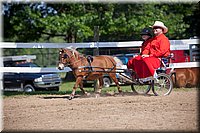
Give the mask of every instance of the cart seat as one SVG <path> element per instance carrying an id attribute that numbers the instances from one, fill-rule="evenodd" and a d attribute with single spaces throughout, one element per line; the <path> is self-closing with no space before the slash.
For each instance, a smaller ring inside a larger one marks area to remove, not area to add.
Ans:
<path id="1" fill-rule="evenodd" d="M 166 57 L 159 58 L 161 63 L 160 62 L 160 67 L 155 71 L 158 73 L 164 73 L 162 72 L 166 73 L 166 70 L 168 66 L 169 68 L 169 64 L 171 59 L 171 55 L 170 55 Z"/>

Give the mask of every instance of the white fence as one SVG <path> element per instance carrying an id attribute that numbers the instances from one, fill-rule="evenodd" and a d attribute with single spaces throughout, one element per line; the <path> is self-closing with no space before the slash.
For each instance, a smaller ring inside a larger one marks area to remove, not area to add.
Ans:
<path id="1" fill-rule="evenodd" d="M 80 43 L 19 43 L 5 42 L 1 42 L 0 44 L 0 48 L 65 48 L 69 47 L 82 48 L 98 48 L 105 47 L 103 48 L 110 47 L 137 47 L 141 46 L 142 42 L 143 41 L 130 41 L 128 42 L 98 42 Z M 182 40 L 170 40 L 171 48 L 171 50 L 189 50 L 189 45 L 192 44 L 199 44 L 199 39 L 184 39 Z"/>
<path id="2" fill-rule="evenodd" d="M 72 71 L 69 67 L 65 67 L 65 69 L 64 70 L 60 70 L 55 67 L 54 69 L 54 67 L 50 68 L 49 66 L 49 68 L 33 67 L 0 67 L 0 73 L 6 72 L 19 73 L 44 73 L 53 72 L 57 73 L 62 72 L 67 72 Z M 169 64 L 169 68 L 186 68 L 199 67 L 200 63 L 199 65 L 200 62 L 184 62 L 182 63 L 171 63 Z"/>
<path id="3" fill-rule="evenodd" d="M 180 62 L 182 63 L 171 63 L 169 64 L 169 68 L 187 68 L 200 67 L 200 65 L 199 67 L 200 63 L 199 65 L 200 62 Z"/>
<path id="4" fill-rule="evenodd" d="M 67 67 L 66 66 L 64 70 L 60 70 L 55 67 L 44 68 L 38 67 L 0 67 L 0 73 L 2 72 L 6 72 L 21 73 L 43 73 L 54 72 L 58 73 L 59 72 L 67 72 L 71 71 L 71 68 Z"/>
<path id="5" fill-rule="evenodd" d="M 21 43 L 5 42 L 1 42 L 0 45 L 0 49 L 3 48 L 65 48 L 69 47 L 82 48 L 89 48 L 114 47 L 137 47 L 141 46 L 142 42 L 143 41 L 131 41 L 127 42 L 98 42 L 80 43 Z M 3 67 L 2 59 L 0 59 L 1 62 L 0 63 L 1 64 L 0 68 L 0 72 L 22 72 L 33 73 L 38 72 L 42 73 L 49 72 L 66 72 L 71 71 L 71 69 L 67 67 L 63 70 L 61 71 L 56 68 L 33 68 L 7 67 Z M 182 40 L 170 40 L 171 46 L 171 50 L 189 50 L 190 45 L 193 44 L 199 44 L 199 39 L 184 39 Z M 198 62 L 196 63 L 184 63 L 186 64 L 181 63 L 171 64 L 171 66 L 176 67 L 174 68 L 191 67 L 198 67 Z"/>

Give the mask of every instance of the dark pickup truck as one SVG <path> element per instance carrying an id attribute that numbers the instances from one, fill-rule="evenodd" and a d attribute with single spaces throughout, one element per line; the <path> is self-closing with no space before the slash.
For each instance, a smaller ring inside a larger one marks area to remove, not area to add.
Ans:
<path id="1" fill-rule="evenodd" d="M 4 92 L 5 91 L 22 91 L 29 92 L 47 90 L 53 90 L 58 91 L 61 84 L 61 79 L 57 73 L 18 73 L 8 72 L 4 72 L 3 77 Z M 31 62 L 16 62 L 4 61 L 4 66 L 7 67 L 38 67 L 37 65 Z"/>

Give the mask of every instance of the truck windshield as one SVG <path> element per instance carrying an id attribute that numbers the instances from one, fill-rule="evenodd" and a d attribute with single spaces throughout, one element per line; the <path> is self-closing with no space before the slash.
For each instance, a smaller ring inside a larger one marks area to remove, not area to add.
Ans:
<path id="1" fill-rule="evenodd" d="M 33 63 L 19 63 L 21 64 L 16 64 L 16 67 L 39 67 L 39 66 Z"/>

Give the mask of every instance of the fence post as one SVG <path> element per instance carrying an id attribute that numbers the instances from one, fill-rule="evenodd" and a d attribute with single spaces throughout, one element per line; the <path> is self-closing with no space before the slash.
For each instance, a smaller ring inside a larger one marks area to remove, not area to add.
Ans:
<path id="1" fill-rule="evenodd" d="M 2 121 L 3 123 L 2 118 L 2 111 L 3 113 L 2 108 L 2 99 L 3 85 L 3 72 L 0 72 L 0 133 L 2 130 L 2 123 L 3 125 Z M 0 67 L 3 67 L 3 61 L 2 54 L 2 50 L 0 47 Z"/>
<path id="2" fill-rule="evenodd" d="M 2 89 L 0 92 L 1 93 L 3 89 L 3 81 L 2 83 L 3 79 L 3 74 L 4 73 L 0 72 L 0 89 Z M 0 49 L 0 67 L 3 67 L 3 62 L 2 53 L 2 49 Z"/>
<path id="3" fill-rule="evenodd" d="M 97 45 L 97 49 L 94 49 L 93 51 L 93 55 L 99 55 L 99 26 L 94 26 L 94 43 L 95 41 Z"/>
<path id="4" fill-rule="evenodd" d="M 2 98 L 3 84 L 3 72 L 0 72 L 0 133 L 3 129 L 3 125 L 2 127 L 3 123 L 2 116 L 3 112 L 2 103 Z M 1 48 L 0 49 L 0 67 L 4 66 L 3 65 L 3 58 L 1 58 L 3 54 L 1 53 L 3 52 Z M 1 22 L 3 22 L 1 17 L 4 15 L 0 15 L 0 29 L 4 29 L 3 28 L 3 23 Z M 0 42 L 2 42 L 2 30 L 0 32 Z M 1 8 L 3 7 L 1 2 L 0 4 L 0 11 L 4 10 Z"/>

